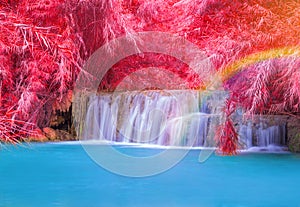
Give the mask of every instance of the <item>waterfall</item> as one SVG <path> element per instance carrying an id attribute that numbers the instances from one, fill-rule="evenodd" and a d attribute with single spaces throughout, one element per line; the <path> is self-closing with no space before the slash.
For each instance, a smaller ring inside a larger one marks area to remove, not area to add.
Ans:
<path id="1" fill-rule="evenodd" d="M 249 148 L 254 146 L 261 147 L 267 147 L 271 145 L 275 145 L 280 146 L 286 145 L 286 123 L 285 123 L 277 116 L 268 116 L 267 118 L 263 116 L 258 116 L 257 115 L 256 120 L 248 120 L 247 123 L 241 123 L 239 129 L 239 136 L 240 140 L 245 146 L 245 148 Z"/>
<path id="2" fill-rule="evenodd" d="M 81 129 L 80 140 L 91 140 L 115 142 L 128 143 L 136 143 L 151 144 L 169 146 L 192 146 L 217 147 L 214 138 L 217 126 L 221 123 L 223 114 L 222 111 L 227 95 L 224 91 L 204 92 L 189 90 L 168 91 L 150 90 L 148 91 L 138 91 L 92 94 L 88 94 L 88 100 L 82 104 L 86 110 L 86 114 L 83 119 L 82 124 L 79 128 Z M 235 120 L 237 127 L 241 148 L 248 148 L 256 146 L 261 147 L 265 147 L 269 145 L 286 145 L 285 140 L 286 134 L 285 127 L 285 123 L 270 122 L 263 118 L 256 120 L 249 119 L 245 121 Z"/>
<path id="3" fill-rule="evenodd" d="M 163 145 L 170 146 L 215 146 L 214 135 L 216 128 L 220 121 L 222 108 L 226 94 L 221 91 L 211 93 L 206 91 L 201 93 L 198 91 L 158 91 L 154 90 L 139 92 L 135 91 L 127 92 L 92 94 L 89 98 L 84 126 L 82 132 L 82 140 L 101 140 L 126 143 L 142 143 Z"/>

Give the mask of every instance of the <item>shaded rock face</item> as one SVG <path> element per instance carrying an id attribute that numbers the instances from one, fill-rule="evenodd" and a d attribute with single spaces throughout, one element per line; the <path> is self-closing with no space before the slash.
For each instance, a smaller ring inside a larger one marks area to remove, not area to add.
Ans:
<path id="1" fill-rule="evenodd" d="M 287 128 L 288 144 L 289 150 L 293 152 L 300 152 L 300 119 L 294 118 L 295 117 L 291 117 L 287 118 Z"/>
<path id="2" fill-rule="evenodd" d="M 58 129 L 67 131 L 71 133 L 72 127 L 72 105 L 68 110 L 64 112 L 60 111 L 56 111 L 52 116 L 50 124 L 50 127 L 54 129 Z"/>
<path id="3" fill-rule="evenodd" d="M 62 111 L 57 110 L 52 116 L 51 122 L 50 123 L 50 127 L 47 127 L 43 129 L 44 134 L 47 136 L 50 141 L 69 141 L 76 140 L 76 133 L 74 127 L 72 123 L 72 105 L 71 105 L 68 110 Z"/>

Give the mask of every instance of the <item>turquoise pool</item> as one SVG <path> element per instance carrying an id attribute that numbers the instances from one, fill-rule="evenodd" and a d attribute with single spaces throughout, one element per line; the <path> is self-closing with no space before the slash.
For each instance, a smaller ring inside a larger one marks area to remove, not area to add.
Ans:
<path id="1" fill-rule="evenodd" d="M 143 178 L 130 178 L 113 174 L 103 169 L 91 160 L 79 144 L 31 144 L 25 147 L 3 146 L 0 152 L 0 207 L 27 207 L 66 206 L 70 207 L 127 206 L 194 206 L 206 207 L 223 206 L 300 206 L 300 154 L 274 154 L 244 153 L 234 157 L 212 156 L 204 163 L 198 163 L 199 150 L 191 150 L 186 157 L 173 168 L 159 175 Z M 130 154 L 156 154 L 160 149 L 135 148 L 131 147 L 117 146 L 122 152 Z M 125 168 L 127 163 L 123 163 Z"/>

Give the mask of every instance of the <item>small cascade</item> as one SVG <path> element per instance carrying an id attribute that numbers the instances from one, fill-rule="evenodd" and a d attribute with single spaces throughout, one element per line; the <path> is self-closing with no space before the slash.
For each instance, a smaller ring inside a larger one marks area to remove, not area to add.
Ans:
<path id="1" fill-rule="evenodd" d="M 151 144 L 169 146 L 186 146 L 209 147 L 217 147 L 214 138 L 217 126 L 221 123 L 223 114 L 222 111 L 227 95 L 224 91 L 204 92 L 189 90 L 168 91 L 150 90 L 148 91 L 138 91 L 107 93 L 93 94 L 88 95 L 86 101 L 81 103 L 83 109 L 80 113 L 85 115 L 80 123 L 79 128 L 82 129 L 80 134 L 81 140 L 91 140 L 115 142 L 128 143 L 136 143 Z M 241 114 L 236 113 L 235 121 L 239 135 L 240 144 L 243 149 L 247 149 L 253 147 L 267 147 L 271 145 L 286 145 L 286 131 L 285 122 L 279 121 L 275 118 L 264 118 L 260 115 L 257 119 L 240 120 Z"/>
<path id="2" fill-rule="evenodd" d="M 239 134 L 239 140 L 243 142 L 245 144 L 246 148 L 249 148 L 253 146 L 253 137 L 252 124 L 253 123 L 249 122 L 245 125 L 241 125 L 240 127 Z"/>
<path id="3" fill-rule="evenodd" d="M 259 116 L 255 119 L 257 120 L 247 121 L 247 123 L 240 124 L 239 130 L 239 134 L 240 142 L 246 147 L 244 148 L 259 147 L 264 148 L 273 145 L 277 146 L 281 146 L 286 145 L 286 124 L 278 117 L 274 116 L 270 116 L 267 118 L 262 117 L 264 116 Z"/>

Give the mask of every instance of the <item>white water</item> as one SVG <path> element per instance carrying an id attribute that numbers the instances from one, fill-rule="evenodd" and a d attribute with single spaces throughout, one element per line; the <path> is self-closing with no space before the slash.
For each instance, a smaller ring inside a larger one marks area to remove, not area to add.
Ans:
<path id="1" fill-rule="evenodd" d="M 214 139 L 216 128 L 222 120 L 222 108 L 227 94 L 223 92 L 206 92 L 201 94 L 197 91 L 186 91 L 154 91 L 113 93 L 103 93 L 99 95 L 90 95 L 84 124 L 81 136 L 81 141 L 106 141 L 116 143 L 129 144 L 134 143 L 147 145 L 189 147 L 217 147 Z M 267 125 L 263 120 L 255 128 L 250 120 L 245 124 L 239 124 L 239 137 L 243 148 L 276 146 L 285 145 L 285 129 L 284 125 Z"/>
<path id="2" fill-rule="evenodd" d="M 264 148 L 272 150 L 277 151 L 276 145 L 277 146 L 282 146 L 286 145 L 286 128 L 285 123 L 281 123 L 279 122 L 275 123 L 275 125 L 268 124 L 268 120 L 262 118 L 258 120 L 258 123 L 254 124 L 252 123 L 254 122 L 249 121 L 245 124 L 240 124 L 239 136 L 240 140 L 246 147 L 246 148 L 259 147 L 263 149 Z"/>
<path id="3" fill-rule="evenodd" d="M 136 92 L 112 94 L 104 93 L 99 96 L 94 95 L 90 96 L 86 118 L 82 136 L 83 140 L 106 140 L 115 142 L 130 143 L 138 143 L 153 144 L 169 146 L 214 146 L 213 137 L 217 123 L 220 121 L 222 105 L 225 97 L 224 93 L 219 92 L 211 94 L 207 92 L 201 95 L 196 91 L 147 91 L 143 92 Z"/>

